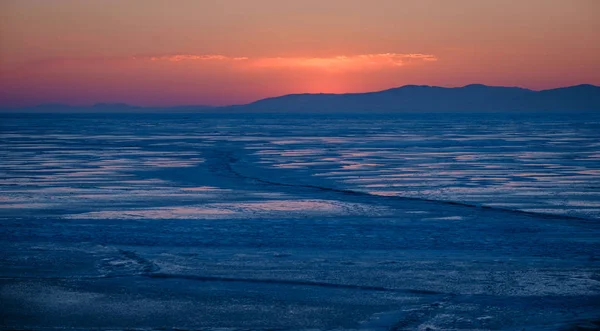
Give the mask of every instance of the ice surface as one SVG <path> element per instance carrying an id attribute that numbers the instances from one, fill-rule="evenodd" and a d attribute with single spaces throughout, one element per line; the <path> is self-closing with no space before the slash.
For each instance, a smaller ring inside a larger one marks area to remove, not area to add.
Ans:
<path id="1" fill-rule="evenodd" d="M 599 324 L 600 301 L 600 118 L 596 115 L 557 114 L 335 115 L 319 116 L 179 114 L 93 115 L 11 115 L 0 117 L 0 317 L 3 329 L 102 329 L 106 330 L 237 329 L 490 330 L 558 330 Z"/>

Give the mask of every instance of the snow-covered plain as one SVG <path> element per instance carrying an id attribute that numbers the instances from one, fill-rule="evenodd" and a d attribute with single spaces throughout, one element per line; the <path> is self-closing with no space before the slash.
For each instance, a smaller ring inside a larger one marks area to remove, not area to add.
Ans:
<path id="1" fill-rule="evenodd" d="M 591 114 L 512 114 L 293 115 L 207 114 L 51 114 L 0 114 L 0 316 L 3 329 L 68 330 L 274 329 L 457 330 L 555 330 L 600 326 L 600 116 Z"/>

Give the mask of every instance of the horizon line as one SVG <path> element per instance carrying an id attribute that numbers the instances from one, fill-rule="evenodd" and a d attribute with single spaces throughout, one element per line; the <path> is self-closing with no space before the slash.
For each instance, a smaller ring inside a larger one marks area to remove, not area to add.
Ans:
<path id="1" fill-rule="evenodd" d="M 401 88 L 412 87 L 442 88 L 445 89 L 458 89 L 477 86 L 493 88 L 516 88 L 536 92 L 540 92 L 561 89 L 585 86 L 590 86 L 600 88 L 600 85 L 585 83 L 557 87 L 544 89 L 533 89 L 520 86 L 490 85 L 479 83 L 471 83 L 461 86 L 444 86 L 420 84 L 408 84 L 377 90 L 358 92 L 332 93 L 318 92 L 301 92 L 284 94 L 260 98 L 246 103 L 238 104 L 217 105 L 203 104 L 180 104 L 160 106 L 145 106 L 132 104 L 125 102 L 110 102 L 100 101 L 85 105 L 75 105 L 57 102 L 50 102 L 27 106 L 6 106 L 0 105 L 0 109 L 22 109 L 42 107 L 49 107 L 58 106 L 78 108 L 77 107 L 85 108 L 105 106 L 117 106 L 133 108 L 165 108 L 188 107 L 220 108 L 235 107 L 249 105 L 260 101 L 288 96 L 309 95 L 348 95 L 361 94 L 378 93 Z"/>

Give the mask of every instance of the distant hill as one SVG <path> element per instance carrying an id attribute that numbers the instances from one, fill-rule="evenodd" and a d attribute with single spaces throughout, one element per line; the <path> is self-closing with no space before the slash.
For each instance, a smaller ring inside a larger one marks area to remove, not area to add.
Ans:
<path id="1" fill-rule="evenodd" d="M 91 106 L 72 106 L 64 104 L 42 104 L 37 106 L 20 108 L 8 108 L 0 109 L 0 111 L 9 112 L 48 113 L 191 113 L 204 111 L 216 108 L 216 107 L 200 105 L 165 107 L 143 107 L 130 105 L 122 103 L 99 103 Z"/>
<path id="2" fill-rule="evenodd" d="M 409 85 L 377 92 L 340 94 L 294 94 L 264 99 L 245 105 L 227 108 L 232 111 L 257 112 L 411 112 L 443 112 L 466 111 L 472 112 L 487 111 L 600 111 L 600 87 L 591 85 L 583 85 L 540 91 L 536 91 L 515 87 L 499 87 L 474 84 L 456 88 L 447 88 L 431 86 L 423 86 Z"/>
<path id="3" fill-rule="evenodd" d="M 33 107 L 14 109 L 3 109 L 3 111 L 32 112 L 106 113 L 131 113 L 154 112 L 158 113 L 233 112 L 248 112 L 259 113 L 264 112 L 303 113 L 384 112 L 466 112 L 511 111 L 600 111 L 600 86 L 582 85 L 538 91 L 515 87 L 488 86 L 479 84 L 472 84 L 463 87 L 451 88 L 409 85 L 376 92 L 339 94 L 293 94 L 259 100 L 250 104 L 224 107 L 199 106 L 152 107 L 141 107 L 124 104 L 110 104 L 102 103 L 87 107 L 81 107 L 58 104 L 46 104 Z"/>

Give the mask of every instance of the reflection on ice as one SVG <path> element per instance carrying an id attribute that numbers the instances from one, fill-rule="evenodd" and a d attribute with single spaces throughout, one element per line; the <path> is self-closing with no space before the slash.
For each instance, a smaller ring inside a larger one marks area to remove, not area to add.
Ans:
<path id="1" fill-rule="evenodd" d="M 362 169 L 371 167 L 375 167 L 382 166 L 382 164 L 374 163 L 359 163 L 345 162 L 341 162 L 344 163 L 351 163 L 342 165 L 342 169 L 350 170 L 357 169 Z"/>
<path id="2" fill-rule="evenodd" d="M 187 187 L 181 188 L 181 190 L 186 191 L 200 191 L 204 192 L 211 191 L 221 191 L 222 189 L 216 187 L 208 186 L 202 186 L 198 187 Z"/>
<path id="3" fill-rule="evenodd" d="M 500 116 L 494 119 L 473 117 L 466 121 L 443 117 L 393 116 L 363 119 L 339 117 L 313 119 L 309 117 L 255 118 L 202 118 L 191 122 L 186 119 L 172 119 L 169 126 L 161 125 L 154 119 L 145 119 L 145 123 L 128 128 L 117 120 L 108 118 L 97 123 L 74 119 L 68 123 L 38 123 L 34 126 L 13 123 L 0 133 L 0 192 L 13 198 L 35 204 L 54 204 L 65 207 L 72 203 L 90 206 L 93 199 L 135 204 L 146 198 L 148 204 L 168 204 L 182 198 L 186 204 L 211 203 L 227 194 L 237 195 L 239 186 L 220 187 L 221 183 L 206 172 L 226 170 L 211 160 L 224 149 L 231 150 L 243 171 L 244 163 L 261 170 L 257 177 L 284 184 L 300 183 L 389 196 L 425 198 L 431 200 L 456 201 L 479 205 L 492 204 L 511 206 L 518 202 L 532 208 L 551 209 L 587 217 L 600 218 L 593 210 L 600 199 L 600 168 L 597 161 L 600 156 L 599 122 L 590 119 L 562 118 L 558 121 L 543 119 L 520 121 Z M 240 198 L 247 199 L 281 195 L 270 188 L 253 185 Z M 38 121 L 34 117 L 23 121 Z"/>
<path id="4" fill-rule="evenodd" d="M 450 221 L 457 220 L 462 220 L 465 218 L 461 216 L 446 216 L 448 217 L 444 217 L 426 218 L 422 220 L 446 220 Z"/>
<path id="5" fill-rule="evenodd" d="M 235 213 L 236 212 L 224 209 L 205 207 L 167 207 L 163 208 L 156 208 L 137 210 L 138 209 L 128 210 L 108 211 L 92 212 L 67 216 L 67 218 L 84 219 L 214 219 L 221 218 Z"/>
<path id="6" fill-rule="evenodd" d="M 377 195 L 415 197 L 482 204 L 490 203 L 512 205 L 514 199 L 527 198 L 526 205 L 544 207 L 547 199 L 553 197 L 568 201 L 571 192 L 587 196 L 578 209 L 563 202 L 562 206 L 572 215 L 580 214 L 589 217 L 594 214 L 589 208 L 594 206 L 593 201 L 600 200 L 600 170 L 593 157 L 598 155 L 598 132 L 587 127 L 569 126 L 564 132 L 549 134 L 547 129 L 554 123 L 544 123 L 537 128 L 535 123 L 528 122 L 506 126 L 476 122 L 461 126 L 441 120 L 446 126 L 439 130 L 436 126 L 420 126 L 420 122 L 412 122 L 412 126 L 400 122 L 388 123 L 379 122 L 376 130 L 366 124 L 360 128 L 370 132 L 359 136 L 346 136 L 338 130 L 339 136 L 332 137 L 326 130 L 319 132 L 329 139 L 337 139 L 336 144 L 322 148 L 322 140 L 312 137 L 298 137 L 278 140 L 264 147 L 269 153 L 255 153 L 261 166 L 292 170 L 301 169 L 309 173 L 317 181 L 322 178 L 330 181 L 339 188 L 366 192 Z M 554 144 L 559 142 L 577 143 L 577 148 L 567 145 L 559 147 Z M 292 143 L 298 148 L 295 154 L 290 147 Z M 528 136 L 521 136 L 521 130 L 528 132 Z"/>
<path id="7" fill-rule="evenodd" d="M 53 204 L 45 203 L 0 203 L 0 209 L 43 209 L 48 208 L 54 206 Z"/>
<path id="8" fill-rule="evenodd" d="M 384 213 L 385 209 L 354 203 L 346 203 L 338 201 L 314 200 L 265 200 L 258 202 L 253 201 L 233 203 L 213 203 L 201 205 L 139 209 L 113 210 L 68 215 L 67 218 L 82 219 L 204 219 L 241 218 L 246 219 L 259 218 L 267 216 L 287 218 L 304 217 L 308 215 L 319 216 L 336 216 L 367 214 L 379 214 Z"/>
<path id="9" fill-rule="evenodd" d="M 32 115 L 0 118 L 0 243 L 3 247 L 0 298 L 3 316 L 13 320 L 10 329 L 124 329 L 174 327 L 193 330 L 230 325 L 233 317 L 244 324 L 235 329 L 462 329 L 573 329 L 564 324 L 597 319 L 600 194 L 600 120 L 570 116 L 553 120 L 549 113 L 522 121 L 521 114 L 452 116 L 438 115 L 300 116 L 209 115 L 204 113 L 180 115 Z M 585 218 L 592 221 L 571 220 L 562 215 Z M 539 217 L 540 212 L 561 217 Z"/>

